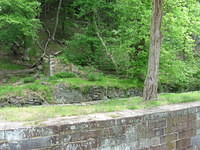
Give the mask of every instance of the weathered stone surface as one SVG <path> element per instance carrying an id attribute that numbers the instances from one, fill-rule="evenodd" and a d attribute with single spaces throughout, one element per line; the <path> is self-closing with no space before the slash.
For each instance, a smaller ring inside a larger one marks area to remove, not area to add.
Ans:
<path id="1" fill-rule="evenodd" d="M 141 94 L 140 90 L 134 89 L 123 89 L 112 87 L 99 87 L 93 86 L 89 87 L 75 88 L 70 87 L 64 84 L 59 84 L 55 87 L 54 94 L 54 95 L 56 103 L 64 104 L 75 103 L 86 102 L 93 101 L 104 100 L 112 98 L 126 98 L 136 96 L 142 95 Z"/>
<path id="2" fill-rule="evenodd" d="M 78 67 L 71 63 L 63 63 L 60 59 L 53 55 L 50 55 L 50 57 L 48 61 L 47 60 L 47 64 L 50 76 L 56 75 L 57 73 L 64 72 L 72 72 L 76 74 L 85 75 L 86 73 L 78 69 Z"/>
<path id="3" fill-rule="evenodd" d="M 64 85 L 65 84 L 59 84 L 55 89 L 54 95 L 55 95 L 56 102 L 61 104 L 74 103 L 84 101 L 83 98 L 82 94 L 79 91 L 75 89 L 73 89 Z"/>
<path id="4" fill-rule="evenodd" d="M 24 96 L 11 96 L 13 95 L 9 96 L 0 98 L 1 104 L 0 102 L 0 107 L 7 106 L 11 105 L 10 106 L 14 105 L 17 106 L 34 105 L 42 105 L 44 103 L 44 99 L 40 96 L 35 93 L 31 92 L 26 93 Z"/>
<path id="5" fill-rule="evenodd" d="M 56 118 L 42 123 L 43 127 L 19 127 L 14 125 L 11 128 L 0 126 L 0 150 L 32 150 L 30 149 L 39 150 L 200 150 L 200 128 L 198 125 L 199 120 L 198 115 L 200 106 L 200 102 L 196 102 L 194 103 L 173 105 L 156 108 L 149 110 L 140 110 L 130 111 L 130 110 L 119 112 L 97 114 L 93 114 L 85 116 Z M 119 117 L 111 118 L 112 114 L 115 114 Z"/>

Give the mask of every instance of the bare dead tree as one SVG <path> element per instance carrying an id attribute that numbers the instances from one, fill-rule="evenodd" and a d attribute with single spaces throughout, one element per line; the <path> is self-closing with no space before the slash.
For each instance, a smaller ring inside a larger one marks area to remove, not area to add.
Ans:
<path id="1" fill-rule="evenodd" d="M 39 47 L 39 48 L 43 50 L 43 52 L 38 61 L 32 66 L 33 68 L 41 64 L 45 56 L 49 57 L 47 55 L 48 46 L 51 41 L 55 41 L 55 36 L 57 31 L 59 20 L 59 18 L 61 7 L 63 0 L 59 0 L 58 8 L 57 11 L 56 16 L 56 20 L 54 28 L 52 35 L 51 35 L 50 31 L 46 28 L 46 31 L 48 35 L 48 38 L 44 46 L 44 47 L 43 49 L 41 45 L 38 40 L 37 43 Z"/>

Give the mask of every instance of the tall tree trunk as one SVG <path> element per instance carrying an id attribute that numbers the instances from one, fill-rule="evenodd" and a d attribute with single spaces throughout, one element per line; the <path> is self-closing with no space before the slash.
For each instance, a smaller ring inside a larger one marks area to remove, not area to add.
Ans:
<path id="1" fill-rule="evenodd" d="M 162 38 L 161 31 L 162 14 L 163 2 L 165 0 L 152 0 L 153 2 L 152 23 L 151 21 L 151 39 L 149 55 L 148 66 L 147 74 L 144 85 L 143 98 L 146 100 L 156 99 L 157 97 L 158 74 L 159 66 L 160 53 L 161 43 Z"/>

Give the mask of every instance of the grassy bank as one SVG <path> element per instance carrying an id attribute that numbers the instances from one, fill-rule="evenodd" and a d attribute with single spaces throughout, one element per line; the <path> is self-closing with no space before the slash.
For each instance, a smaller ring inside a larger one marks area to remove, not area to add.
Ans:
<path id="1" fill-rule="evenodd" d="M 137 85 L 133 82 L 135 81 L 121 79 L 105 77 L 100 81 L 90 81 L 86 79 L 78 78 L 70 78 L 54 79 L 50 79 L 38 80 L 32 81 L 32 79 L 30 78 L 21 79 L 21 84 L 20 82 L 17 84 L 8 84 L 0 86 L 0 98 L 3 97 L 10 95 L 15 95 L 19 96 L 25 94 L 23 93 L 27 93 L 24 91 L 32 91 L 44 96 L 44 99 L 48 101 L 49 102 L 51 102 L 53 98 L 52 93 L 53 88 L 58 84 L 66 84 L 70 86 L 72 88 L 81 88 L 83 89 L 92 86 L 111 87 L 121 88 L 126 89 L 131 88 L 135 88 Z"/>
<path id="2" fill-rule="evenodd" d="M 125 99 L 118 99 L 106 101 L 99 102 L 98 104 L 90 105 L 86 105 L 80 106 L 80 105 L 58 106 L 49 106 L 27 107 L 11 107 L 1 108 L 0 111 L 0 120 L 13 121 L 37 121 L 35 122 L 46 120 L 49 118 L 60 117 L 77 115 L 81 115 L 95 113 L 106 112 L 110 112 L 126 110 L 131 109 L 129 110 L 140 109 L 145 109 L 163 105 L 181 103 L 191 102 L 198 101 L 200 100 L 200 92 L 196 91 L 196 92 L 181 93 L 175 94 L 160 94 L 159 99 L 160 100 L 152 101 L 143 101 L 141 97 L 137 97 Z"/>
<path id="3" fill-rule="evenodd" d="M 26 68 L 24 66 L 12 63 L 11 64 L 11 60 L 7 59 L 2 59 L 1 57 L 0 62 L 0 70 L 18 70 Z"/>

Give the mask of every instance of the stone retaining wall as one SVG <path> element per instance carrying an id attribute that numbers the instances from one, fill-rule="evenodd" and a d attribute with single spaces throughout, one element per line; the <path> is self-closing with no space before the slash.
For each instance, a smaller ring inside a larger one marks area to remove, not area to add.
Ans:
<path id="1" fill-rule="evenodd" d="M 125 111 L 112 113 L 98 114 L 94 114 L 85 116 L 60 118 L 52 119 L 43 123 L 42 127 L 26 127 L 8 124 L 9 126 L 0 123 L 0 150 L 28 150 L 32 149 L 37 150 L 200 150 L 200 102 L 184 104 L 177 105 L 165 106 L 159 108 L 148 110 Z"/>
<path id="2" fill-rule="evenodd" d="M 57 84 L 52 90 L 52 101 L 49 103 L 58 104 L 65 104 L 80 103 L 96 101 L 109 99 L 118 98 L 125 98 L 137 96 L 140 96 L 142 92 L 141 91 L 143 90 L 139 89 L 131 88 L 127 89 L 112 87 L 91 86 L 85 87 L 72 87 L 66 84 Z M 24 91 L 23 95 L 19 96 L 12 95 L 8 96 L 0 97 L 0 107 L 11 106 L 18 106 L 37 105 L 41 105 L 45 103 L 46 103 L 46 101 L 44 97 L 39 93 L 38 93 L 31 91 Z"/>
<path id="3" fill-rule="evenodd" d="M 62 104 L 76 103 L 87 102 L 102 100 L 117 98 L 125 98 L 137 96 L 141 96 L 142 90 L 133 88 L 125 89 L 113 87 L 107 87 L 95 86 L 83 87 L 75 88 L 68 86 L 64 84 L 59 84 L 55 87 L 54 91 L 54 95 L 55 103 Z"/>

